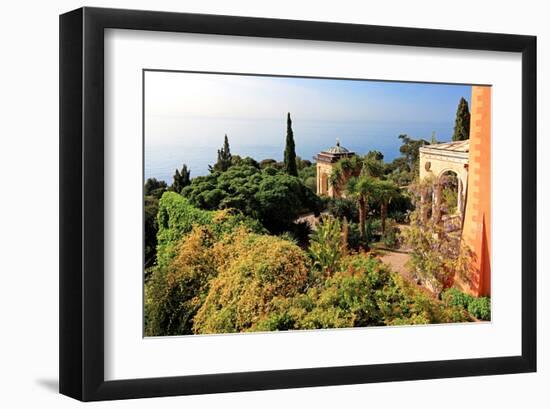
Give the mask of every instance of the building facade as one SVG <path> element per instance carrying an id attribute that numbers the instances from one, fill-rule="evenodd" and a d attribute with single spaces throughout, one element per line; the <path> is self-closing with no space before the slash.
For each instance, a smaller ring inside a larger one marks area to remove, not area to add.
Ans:
<path id="1" fill-rule="evenodd" d="M 472 253 L 472 258 L 470 275 L 467 280 L 460 277 L 455 278 L 455 283 L 465 291 L 477 296 L 486 296 L 491 294 L 491 135 L 491 87 L 485 86 L 472 86 L 470 129 L 469 140 L 432 145 L 420 148 L 420 179 L 431 177 L 434 185 L 432 202 L 434 206 L 438 206 L 441 185 L 440 181 L 443 175 L 448 172 L 454 172 L 458 179 L 458 201 L 457 210 L 462 221 L 461 237 Z"/>
<path id="2" fill-rule="evenodd" d="M 337 186 L 333 186 L 330 180 L 334 167 L 339 160 L 351 157 L 355 155 L 355 153 L 340 145 L 340 141 L 337 140 L 336 145 L 326 150 L 319 153 L 316 157 L 316 169 L 317 195 L 322 196 L 328 196 L 332 198 L 340 197 L 341 194 Z"/>
<path id="3" fill-rule="evenodd" d="M 440 181 L 449 173 L 453 173 L 456 177 L 458 182 L 457 203 L 457 213 L 463 220 L 465 210 L 469 163 L 469 140 L 450 142 L 424 146 L 419 149 L 420 169 L 420 179 L 431 178 L 436 183 Z M 433 204 L 437 205 L 440 199 L 437 195 L 441 195 L 441 191 L 437 186 L 434 190 Z"/>

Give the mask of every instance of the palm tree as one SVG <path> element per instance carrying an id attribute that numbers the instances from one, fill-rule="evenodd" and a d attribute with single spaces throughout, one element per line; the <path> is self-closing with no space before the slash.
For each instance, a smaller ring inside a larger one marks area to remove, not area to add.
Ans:
<path id="1" fill-rule="evenodd" d="M 385 231 L 386 222 L 388 205 L 392 200 L 400 195 L 399 187 L 392 181 L 388 180 L 381 180 L 376 182 L 375 191 L 376 189 L 375 196 L 380 200 L 381 204 L 380 215 L 381 213 L 381 223 L 382 235 L 384 235 Z"/>
<path id="2" fill-rule="evenodd" d="M 353 157 L 344 158 L 338 161 L 333 168 L 329 178 L 329 182 L 332 186 L 334 191 L 340 194 L 343 187 L 345 189 L 344 183 L 349 180 L 349 178 L 353 176 L 357 176 L 364 167 L 364 163 L 362 158 L 358 156 L 351 156 Z"/>
<path id="3" fill-rule="evenodd" d="M 359 212 L 359 222 L 360 238 L 366 241 L 365 227 L 366 223 L 368 200 L 370 196 L 376 192 L 377 179 L 363 172 L 359 177 L 351 177 L 348 181 L 345 188 L 347 196 L 356 200 Z"/>

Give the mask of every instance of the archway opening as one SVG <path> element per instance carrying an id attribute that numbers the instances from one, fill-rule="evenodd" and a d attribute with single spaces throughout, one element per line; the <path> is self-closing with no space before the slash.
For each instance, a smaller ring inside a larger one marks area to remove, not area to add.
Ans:
<path id="1" fill-rule="evenodd" d="M 451 170 L 447 170 L 440 175 L 439 182 L 441 185 L 441 194 L 442 198 L 441 202 L 442 210 L 443 214 L 450 215 L 455 215 L 459 213 L 459 195 L 461 194 L 460 189 L 460 181 L 457 173 Z"/>
<path id="2" fill-rule="evenodd" d="M 327 195 L 329 186 L 328 185 L 328 176 L 324 171 L 321 175 L 321 192 L 319 192 L 323 195 Z"/>
<path id="3" fill-rule="evenodd" d="M 446 170 L 439 176 L 440 200 L 440 209 L 443 222 L 448 231 L 458 231 L 462 229 L 462 224 L 464 201 L 463 185 L 458 173 L 453 170 Z"/>

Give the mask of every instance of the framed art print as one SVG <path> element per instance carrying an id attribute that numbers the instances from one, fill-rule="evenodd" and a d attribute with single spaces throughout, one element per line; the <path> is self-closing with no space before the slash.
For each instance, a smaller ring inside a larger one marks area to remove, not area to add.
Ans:
<path id="1" fill-rule="evenodd" d="M 529 372 L 536 369 L 536 38 L 527 36 L 160 12 L 83 8 L 60 16 L 60 184 L 61 188 L 60 341 L 60 393 L 85 401 Z"/>

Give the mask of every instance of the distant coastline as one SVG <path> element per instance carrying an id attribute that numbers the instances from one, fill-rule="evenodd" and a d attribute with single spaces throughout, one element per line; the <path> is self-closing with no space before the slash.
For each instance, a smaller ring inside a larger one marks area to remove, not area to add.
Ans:
<path id="1" fill-rule="evenodd" d="M 222 120 L 208 120 L 208 127 L 203 119 L 183 119 L 169 122 L 169 129 L 159 126 L 157 120 L 151 121 L 145 132 L 145 179 L 154 178 L 170 183 L 175 169 L 186 163 L 191 170 L 191 178 L 209 174 L 208 165 L 216 161 L 216 153 L 223 140 L 223 135 L 227 133 L 231 141 L 233 153 L 244 157 L 249 156 L 258 161 L 270 158 L 278 161 L 282 160 L 284 147 L 284 132 L 279 121 L 253 120 L 248 121 Z M 407 134 L 413 138 L 430 140 L 434 131 L 438 142 L 450 141 L 454 125 L 453 121 L 428 123 L 412 122 L 341 121 L 303 121 L 295 120 L 296 154 L 302 158 L 310 160 L 320 151 L 333 145 L 338 137 L 348 148 L 361 154 L 365 154 L 370 150 L 376 150 L 383 153 L 385 162 L 391 161 L 400 155 L 399 148 L 401 143 L 398 138 L 399 134 Z"/>

